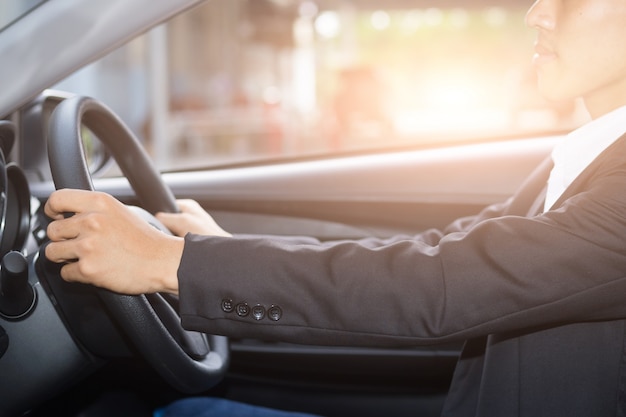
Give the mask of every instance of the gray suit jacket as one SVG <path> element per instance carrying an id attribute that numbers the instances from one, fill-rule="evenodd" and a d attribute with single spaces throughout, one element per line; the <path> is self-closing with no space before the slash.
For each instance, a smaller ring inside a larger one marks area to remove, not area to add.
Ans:
<path id="1" fill-rule="evenodd" d="M 323 242 L 262 237 L 212 238 L 188 235 L 179 274 L 182 325 L 212 334 L 330 345 L 401 346 L 422 345 L 462 340 L 467 342 L 457 367 L 444 414 L 450 416 L 614 416 L 626 414 L 626 347 L 625 343 L 626 293 L 626 138 L 622 138 L 600 155 L 576 180 L 548 212 L 537 215 L 530 211 L 545 185 L 550 166 L 549 160 L 504 204 L 490 206 L 477 216 L 458 220 L 442 231 L 431 229 L 417 236 L 400 236 L 387 240 L 373 239 L 339 242 Z"/>

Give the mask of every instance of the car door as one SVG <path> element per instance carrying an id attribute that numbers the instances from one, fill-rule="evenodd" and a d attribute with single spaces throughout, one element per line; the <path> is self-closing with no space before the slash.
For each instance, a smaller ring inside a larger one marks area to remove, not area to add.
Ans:
<path id="1" fill-rule="evenodd" d="M 353 239 L 370 236 L 384 237 L 399 234 L 415 234 L 432 227 L 441 228 L 454 219 L 476 213 L 487 205 L 506 200 L 528 175 L 549 153 L 557 136 L 376 153 L 241 165 L 220 168 L 166 173 L 163 177 L 178 198 L 196 199 L 228 232 L 247 234 L 312 236 L 322 240 Z M 373 349 L 357 347 L 306 346 L 246 339 L 231 340 L 232 359 L 228 379 L 229 395 L 236 399 L 276 407 L 292 406 L 327 415 L 356 412 L 362 415 L 378 415 L 385 410 L 399 416 L 412 414 L 418 409 L 438 415 L 460 350 L 461 344 L 395 349 Z M 134 203 L 132 192 L 115 178 L 96 181 L 96 188 L 112 193 L 128 203 Z"/>

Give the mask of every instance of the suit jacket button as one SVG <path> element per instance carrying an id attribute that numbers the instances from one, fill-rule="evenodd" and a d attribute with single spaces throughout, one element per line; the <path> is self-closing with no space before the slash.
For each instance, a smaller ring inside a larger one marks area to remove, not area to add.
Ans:
<path id="1" fill-rule="evenodd" d="M 221 303 L 221 307 L 224 312 L 229 313 L 233 311 L 234 309 L 234 303 L 232 299 L 222 299 Z"/>
<path id="2" fill-rule="evenodd" d="M 273 321 L 277 321 L 281 319 L 282 315 L 282 310 L 279 306 L 275 305 L 273 305 L 269 308 L 268 313 L 268 315 L 269 319 Z"/>
<path id="3" fill-rule="evenodd" d="M 252 315 L 254 319 L 258 321 L 263 319 L 265 317 L 266 313 L 265 308 L 261 305 L 258 304 L 252 308 Z"/>
<path id="4" fill-rule="evenodd" d="M 236 309 L 237 315 L 241 317 L 246 317 L 250 312 L 250 308 L 248 304 L 244 302 L 237 304 Z"/>

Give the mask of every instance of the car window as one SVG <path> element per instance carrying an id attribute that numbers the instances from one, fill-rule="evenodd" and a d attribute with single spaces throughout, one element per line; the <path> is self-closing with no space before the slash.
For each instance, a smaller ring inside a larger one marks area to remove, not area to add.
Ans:
<path id="1" fill-rule="evenodd" d="M 568 130 L 582 123 L 587 117 L 576 101 L 555 103 L 544 101 L 537 93 L 530 64 L 534 35 L 524 24 L 527 2 L 499 7 L 467 7 L 459 0 L 458 7 L 394 9 L 363 7 L 373 2 L 350 1 L 317 3 L 313 1 L 228 0 L 206 2 L 105 57 L 60 83 L 59 88 L 98 97 L 116 111 L 145 143 L 160 169 L 170 170 L 318 154 L 329 154 L 385 148 L 423 146 L 514 137 Z"/>

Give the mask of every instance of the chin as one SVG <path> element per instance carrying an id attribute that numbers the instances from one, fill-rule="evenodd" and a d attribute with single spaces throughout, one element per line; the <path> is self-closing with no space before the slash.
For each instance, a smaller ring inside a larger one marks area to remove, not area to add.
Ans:
<path id="1" fill-rule="evenodd" d="M 575 99 L 580 96 L 571 90 L 561 85 L 553 79 L 547 80 L 542 80 L 540 77 L 538 87 L 539 94 L 546 100 L 552 102 L 557 102 L 570 101 Z"/>

